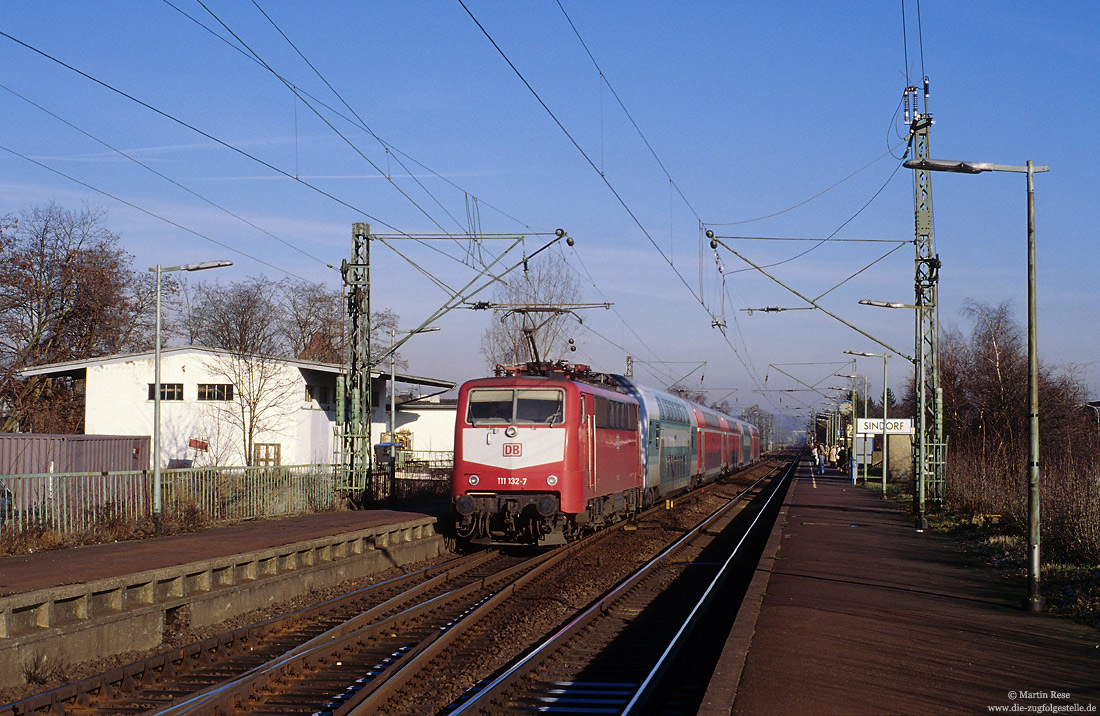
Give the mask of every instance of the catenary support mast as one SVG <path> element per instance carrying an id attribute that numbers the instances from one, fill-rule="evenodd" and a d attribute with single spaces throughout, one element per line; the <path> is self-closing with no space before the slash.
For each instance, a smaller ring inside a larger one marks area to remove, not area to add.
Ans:
<path id="1" fill-rule="evenodd" d="M 939 379 L 938 352 L 938 273 L 941 265 L 934 246 L 931 183 L 931 172 L 919 169 L 914 171 L 915 209 L 915 312 L 916 434 L 913 446 L 914 456 L 914 507 L 918 530 L 926 527 L 925 510 L 926 497 L 938 502 L 943 500 L 946 453 L 942 423 L 942 392 Z M 923 81 L 923 112 L 918 109 L 919 89 L 912 85 L 905 90 L 906 121 L 910 123 L 914 159 L 921 160 L 929 158 L 929 131 L 933 121 L 928 109 L 929 85 L 927 77 Z"/>
<path id="2" fill-rule="evenodd" d="M 345 284 L 346 304 L 346 331 L 344 353 L 344 371 L 337 384 L 337 403 L 336 448 L 339 453 L 337 463 L 340 467 L 339 489 L 359 499 L 369 500 L 373 495 L 366 494 L 371 474 L 371 419 L 372 403 L 371 378 L 370 247 L 369 224 L 360 222 L 352 224 L 352 260 L 342 262 L 341 270 Z"/>

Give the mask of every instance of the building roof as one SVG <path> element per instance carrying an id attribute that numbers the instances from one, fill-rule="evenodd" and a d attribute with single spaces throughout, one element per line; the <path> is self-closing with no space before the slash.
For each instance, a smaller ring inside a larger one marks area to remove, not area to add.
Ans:
<path id="1" fill-rule="evenodd" d="M 56 376 L 85 377 L 87 368 L 102 365 L 154 359 L 155 351 L 151 350 L 142 352 L 107 356 L 30 367 L 17 372 L 22 377 L 41 376 L 45 375 Z M 265 357 L 293 367 L 334 374 L 344 374 L 344 365 L 280 357 Z M 396 373 L 395 378 L 396 382 L 448 389 L 456 388 L 456 383 L 440 379 Z M 176 346 L 161 349 L 161 357 L 180 354 L 199 353 L 211 356 L 224 356 L 231 355 L 228 351 L 201 346 Z M 372 377 L 389 378 L 389 371 L 372 370 Z"/>

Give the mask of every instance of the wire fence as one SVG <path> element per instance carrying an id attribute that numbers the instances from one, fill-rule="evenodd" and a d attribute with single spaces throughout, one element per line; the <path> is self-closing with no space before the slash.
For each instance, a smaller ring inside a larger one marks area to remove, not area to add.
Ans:
<path id="1" fill-rule="evenodd" d="M 161 517 L 165 523 L 195 526 L 336 510 L 347 500 L 362 505 L 419 497 L 448 495 L 452 458 L 450 453 L 407 452 L 396 470 L 376 468 L 362 494 L 346 494 L 337 489 L 339 472 L 336 465 L 326 464 L 269 467 L 209 467 L 162 470 L 161 476 Z M 153 521 L 153 471 L 116 472 L 0 475 L 0 527 L 6 535 L 49 532 L 68 537 L 129 525 L 136 526 Z"/>

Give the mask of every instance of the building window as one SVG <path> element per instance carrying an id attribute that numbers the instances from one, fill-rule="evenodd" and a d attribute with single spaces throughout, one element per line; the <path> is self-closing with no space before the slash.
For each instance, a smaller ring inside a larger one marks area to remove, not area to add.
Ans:
<path id="1" fill-rule="evenodd" d="M 254 459 L 253 464 L 257 466 L 266 466 L 271 467 L 281 465 L 281 444 L 270 444 L 258 443 L 254 445 Z"/>
<path id="2" fill-rule="evenodd" d="M 160 399 L 163 401 L 183 401 L 184 397 L 183 387 L 183 383 L 162 383 Z M 155 384 L 151 382 L 148 386 L 148 400 L 152 401 L 155 400 Z"/>
<path id="3" fill-rule="evenodd" d="M 324 385 L 305 385 L 306 401 L 315 401 L 319 404 L 323 405 L 331 403 L 333 390 L 330 386 Z"/>
<path id="4" fill-rule="evenodd" d="M 233 401 L 234 392 L 232 384 L 197 384 L 197 401 Z"/>

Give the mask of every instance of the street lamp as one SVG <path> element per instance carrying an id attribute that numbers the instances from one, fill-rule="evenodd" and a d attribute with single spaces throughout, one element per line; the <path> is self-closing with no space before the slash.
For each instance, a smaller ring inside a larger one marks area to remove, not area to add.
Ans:
<path id="1" fill-rule="evenodd" d="M 391 325 L 390 364 L 391 371 L 389 388 L 390 400 L 389 431 L 390 435 L 389 446 L 390 470 L 390 491 L 391 499 L 396 500 L 396 440 L 395 436 L 396 424 L 395 368 L 396 346 L 396 334 L 409 335 L 439 331 L 440 327 L 428 327 L 409 330 L 398 330 Z"/>
<path id="2" fill-rule="evenodd" d="M 988 171 L 1026 174 L 1027 210 L 1027 271 L 1028 293 L 1028 361 L 1029 415 L 1028 496 L 1028 593 L 1024 607 L 1030 611 L 1041 611 L 1045 608 L 1040 585 L 1040 521 L 1038 407 L 1038 368 L 1034 205 L 1034 173 L 1049 171 L 1049 166 L 1036 166 L 1029 159 L 1024 166 L 931 159 L 907 160 L 903 165 L 910 169 L 974 174 Z"/>
<path id="3" fill-rule="evenodd" d="M 868 398 L 868 376 L 852 374 L 839 374 L 839 373 L 834 376 L 850 379 L 857 379 L 861 378 L 864 382 L 864 418 L 867 418 Z M 866 483 L 867 477 L 867 461 L 863 460 L 862 462 L 864 474 L 864 483 Z M 854 446 L 855 431 L 853 429 L 853 448 Z"/>
<path id="4" fill-rule="evenodd" d="M 888 389 L 887 380 L 887 360 L 891 355 L 846 350 L 845 353 L 855 356 L 864 357 L 881 357 L 883 360 L 883 401 L 882 405 L 883 419 L 882 429 L 883 441 L 882 484 L 882 497 L 886 498 L 886 487 L 888 471 L 888 462 L 889 458 L 888 445 L 887 422 L 887 393 Z"/>
<path id="5" fill-rule="evenodd" d="M 908 304 L 896 302 L 890 302 L 867 299 L 863 299 L 857 302 L 862 305 L 886 308 L 906 308 L 915 309 L 919 308 L 924 309 L 929 309 L 933 307 L 929 306 L 919 306 L 912 304 Z"/>
<path id="6" fill-rule="evenodd" d="M 147 270 L 156 274 L 155 354 L 154 359 L 154 450 L 153 519 L 159 531 L 162 520 L 162 508 L 161 443 L 160 415 L 161 409 L 161 333 L 162 329 L 161 310 L 161 298 L 162 274 L 177 271 L 195 271 L 232 266 L 232 261 L 221 260 L 167 267 L 163 267 L 159 264 Z"/>

